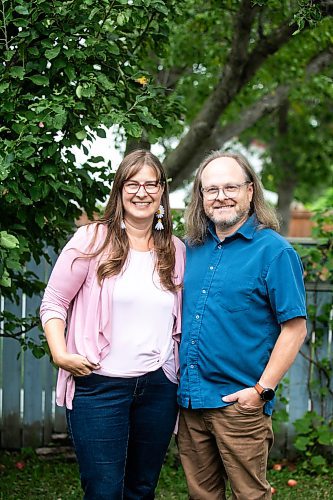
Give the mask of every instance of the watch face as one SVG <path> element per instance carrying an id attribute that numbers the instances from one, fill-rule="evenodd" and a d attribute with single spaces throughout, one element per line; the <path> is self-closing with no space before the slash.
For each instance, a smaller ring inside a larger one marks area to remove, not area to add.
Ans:
<path id="1" fill-rule="evenodd" d="M 271 401 L 275 396 L 275 391 L 273 389 L 267 388 L 263 390 L 261 394 L 261 399 L 265 401 Z"/>

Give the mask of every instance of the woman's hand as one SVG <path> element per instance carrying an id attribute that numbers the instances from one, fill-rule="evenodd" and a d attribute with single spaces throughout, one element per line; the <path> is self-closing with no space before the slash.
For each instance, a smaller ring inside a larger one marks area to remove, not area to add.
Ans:
<path id="1" fill-rule="evenodd" d="M 82 376 L 89 375 L 94 370 L 98 370 L 100 367 L 100 365 L 89 362 L 87 358 L 81 355 L 77 354 L 64 353 L 64 354 L 57 356 L 57 358 L 53 358 L 54 363 L 59 367 L 69 372 L 75 376 Z"/>

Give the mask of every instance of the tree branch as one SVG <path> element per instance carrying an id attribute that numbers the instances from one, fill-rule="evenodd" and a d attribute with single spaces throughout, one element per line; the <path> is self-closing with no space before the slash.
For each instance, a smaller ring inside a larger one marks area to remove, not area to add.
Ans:
<path id="1" fill-rule="evenodd" d="M 218 124 L 213 128 L 210 136 L 197 147 L 189 160 L 173 177 L 170 186 L 170 190 L 172 191 L 182 186 L 184 182 L 189 179 L 191 175 L 196 169 L 203 158 L 209 151 L 222 148 L 227 141 L 239 135 L 253 125 L 264 116 L 278 109 L 287 98 L 291 90 L 290 85 L 280 85 L 272 92 L 264 96 L 259 100 L 244 110 L 239 116 L 236 122 L 232 122 L 222 127 Z M 331 46 L 325 51 L 318 54 L 310 61 L 305 70 L 306 80 L 317 74 L 333 64 L 333 47 Z M 300 82 L 293 82 L 296 85 Z"/>
<path id="2" fill-rule="evenodd" d="M 169 176 L 173 179 L 172 188 L 178 187 L 181 183 L 174 180 L 179 176 L 184 179 L 183 170 L 189 171 L 188 167 L 193 157 L 206 148 L 205 143 L 213 133 L 219 118 L 225 109 L 270 55 L 276 53 L 290 38 L 297 29 L 297 24 L 288 20 L 283 22 L 280 27 L 272 32 L 266 37 L 260 39 L 253 51 L 248 51 L 251 29 L 258 11 L 258 6 L 253 7 L 251 1 L 243 0 L 237 13 L 231 50 L 219 81 L 214 90 L 204 103 L 202 109 L 194 119 L 188 132 L 181 140 L 178 145 L 165 159 L 164 164 Z M 327 14 L 325 10 L 323 16 Z"/>
<path id="3" fill-rule="evenodd" d="M 135 46 L 132 51 L 133 55 L 134 54 L 143 41 L 144 37 L 148 30 L 156 14 L 156 12 L 152 14 L 148 20 L 147 24 L 140 36 Z"/>
<path id="4" fill-rule="evenodd" d="M 176 149 L 170 153 L 164 162 L 169 177 L 174 177 L 181 168 L 188 163 L 193 155 L 193 150 L 198 149 L 203 142 L 209 137 L 218 119 L 222 112 L 236 94 L 239 89 L 239 78 L 246 60 L 251 30 L 258 8 L 252 6 L 251 0 L 243 0 L 235 19 L 234 33 L 231 50 L 226 64 L 223 69 L 221 77 L 215 89 L 203 105 L 202 109 L 194 120 L 189 131 L 186 135 L 180 142 Z"/>

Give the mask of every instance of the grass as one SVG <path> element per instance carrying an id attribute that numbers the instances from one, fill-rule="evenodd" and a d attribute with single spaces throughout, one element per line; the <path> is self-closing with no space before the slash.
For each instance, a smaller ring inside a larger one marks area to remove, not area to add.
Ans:
<path id="1" fill-rule="evenodd" d="M 41 460 L 33 450 L 24 450 L 19 452 L 0 451 L 0 500 L 30 500 L 42 498 L 49 500 L 68 500 L 73 499 L 78 500 L 82 498 L 82 494 L 79 481 L 77 464 L 60 458 L 49 460 Z M 268 474 L 271 485 L 275 487 L 277 491 L 273 496 L 273 500 L 333 500 L 333 469 L 327 475 L 309 475 L 300 466 L 285 463 L 281 471 L 276 471 L 270 468 Z M 162 470 L 156 496 L 157 500 L 163 499 L 168 500 L 184 500 L 188 499 L 186 484 L 183 472 L 181 468 L 175 447 L 171 446 L 164 466 Z M 287 483 L 288 479 L 296 479 L 298 484 L 294 487 L 289 487 Z"/>

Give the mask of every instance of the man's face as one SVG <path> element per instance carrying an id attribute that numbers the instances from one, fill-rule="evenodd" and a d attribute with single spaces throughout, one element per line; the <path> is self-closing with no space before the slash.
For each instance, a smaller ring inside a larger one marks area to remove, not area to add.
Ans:
<path id="1" fill-rule="evenodd" d="M 225 195 L 221 188 L 215 199 L 211 200 L 207 198 L 207 191 L 203 195 L 203 204 L 204 210 L 208 218 L 215 224 L 217 232 L 221 232 L 230 234 L 237 230 L 247 219 L 253 194 L 253 188 L 251 183 L 244 183 L 247 181 L 245 173 L 235 159 L 227 157 L 223 157 L 211 161 L 202 172 L 201 183 L 203 188 L 219 188 L 229 186 L 239 186 L 239 190 L 234 194 Z"/>

